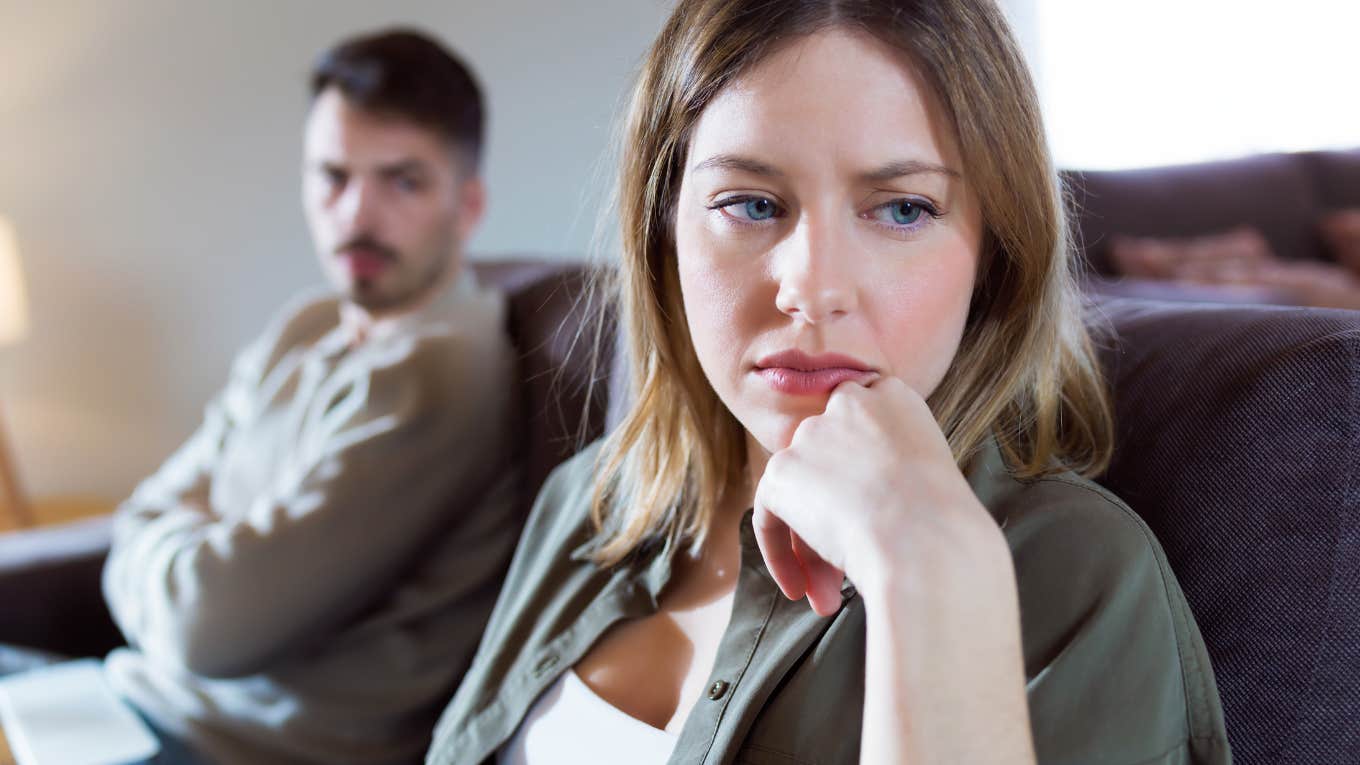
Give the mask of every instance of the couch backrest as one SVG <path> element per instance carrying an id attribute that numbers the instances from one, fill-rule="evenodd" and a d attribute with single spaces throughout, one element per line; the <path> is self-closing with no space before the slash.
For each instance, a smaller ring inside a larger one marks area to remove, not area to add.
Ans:
<path id="1" fill-rule="evenodd" d="M 1259 228 L 1278 256 L 1288 259 L 1326 259 L 1317 223 L 1326 210 L 1360 206 L 1360 150 L 1261 155 L 1224 161 L 1117 171 L 1063 171 L 1062 176 L 1074 207 L 1074 230 L 1091 269 L 1099 274 L 1114 274 L 1109 257 L 1110 238 L 1120 235 L 1178 238 L 1220 233 L 1243 225 Z"/>
<path id="2" fill-rule="evenodd" d="M 1224 704 L 1229 736 L 1239 763 L 1360 763 L 1360 484 L 1360 312 L 1309 309 L 1111 300 L 1100 305 L 1118 336 L 1102 353 L 1113 385 L 1117 428 L 1115 461 L 1102 481 L 1145 519 L 1164 546 L 1206 640 Z"/>
<path id="3" fill-rule="evenodd" d="M 526 513 L 542 483 L 553 468 L 603 432 L 609 380 L 607 368 L 598 372 L 591 367 L 595 338 L 592 308 L 583 300 L 594 271 L 579 262 L 553 262 L 523 259 L 474 262 L 473 267 L 481 283 L 504 290 L 508 296 L 507 329 L 519 353 L 520 433 L 515 445 L 523 472 L 522 511 Z M 607 343 L 600 354 L 608 360 L 612 350 Z"/>
<path id="4" fill-rule="evenodd" d="M 1118 335 L 1101 353 L 1113 384 L 1118 423 L 1116 460 L 1103 481 L 1145 518 L 1165 547 L 1205 637 L 1223 696 L 1229 736 L 1241 763 L 1360 762 L 1360 590 L 1360 332 L 1360 312 L 1116 300 L 1098 306 Z M 514 263 L 478 266 L 484 279 L 511 287 L 511 330 L 521 348 L 528 420 L 524 441 L 531 466 L 531 493 L 552 467 L 580 447 L 575 435 L 584 420 L 587 439 L 604 431 L 604 403 L 585 408 L 581 392 L 591 373 L 584 347 L 567 344 L 582 316 L 574 298 L 589 272 L 579 264 Z"/>
<path id="5" fill-rule="evenodd" d="M 1075 208 L 1076 230 L 1090 266 L 1098 273 L 1114 273 L 1108 255 L 1110 241 L 1113 236 L 1186 237 L 1222 232 L 1243 225 L 1258 226 L 1277 254 L 1286 258 L 1314 257 L 1322 242 L 1311 226 L 1319 206 L 1307 169 L 1291 155 L 1275 154 L 1228 161 L 1135 170 L 1071 172 L 1063 174 Z"/>
<path id="6" fill-rule="evenodd" d="M 1320 203 L 1326 209 L 1360 208 L 1360 149 L 1309 152 L 1299 156 L 1307 164 L 1315 180 Z"/>

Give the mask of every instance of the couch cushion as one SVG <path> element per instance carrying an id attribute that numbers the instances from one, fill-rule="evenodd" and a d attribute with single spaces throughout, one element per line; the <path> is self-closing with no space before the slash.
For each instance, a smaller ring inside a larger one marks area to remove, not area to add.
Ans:
<path id="1" fill-rule="evenodd" d="M 1098 304 L 1119 335 L 1102 353 L 1115 389 L 1117 436 L 1115 461 L 1102 481 L 1145 519 L 1161 540 L 1204 634 L 1222 694 L 1229 737 L 1239 761 L 1254 763 L 1360 762 L 1360 602 L 1360 336 L 1360 312 L 1107 299 Z"/>
<path id="2" fill-rule="evenodd" d="M 1244 285 L 1214 285 L 1194 284 L 1161 280 L 1106 276 L 1097 274 L 1086 274 L 1080 283 L 1082 291 L 1092 296 L 1134 298 L 1146 300 L 1245 304 L 1264 304 L 1293 305 L 1289 295 L 1273 288 Z"/>
<path id="3" fill-rule="evenodd" d="M 1157 237 L 1193 237 L 1249 225 L 1260 229 L 1277 255 L 1287 259 L 1315 259 L 1321 257 L 1315 219 L 1319 209 L 1314 183 L 1305 164 L 1293 155 L 1272 154 L 1227 161 L 1157 168 L 1116 171 L 1069 171 L 1062 174 L 1074 206 L 1075 230 L 1092 269 L 1103 274 L 1114 273 L 1107 254 L 1111 238 L 1118 235 Z"/>
<path id="4" fill-rule="evenodd" d="M 1241 227 L 1228 231 L 1183 238 L 1114 236 L 1109 239 L 1109 259 L 1117 273 L 1136 278 L 1178 280 L 1193 283 L 1218 284 L 1244 283 L 1259 265 L 1276 261 L 1268 243 L 1260 232 L 1252 227 Z"/>

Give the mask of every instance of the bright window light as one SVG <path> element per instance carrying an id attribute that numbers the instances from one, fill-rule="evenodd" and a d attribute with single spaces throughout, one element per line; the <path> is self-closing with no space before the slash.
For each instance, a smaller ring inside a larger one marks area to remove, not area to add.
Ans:
<path id="1" fill-rule="evenodd" d="M 1194 162 L 1256 153 L 1360 146 L 1360 3 L 1355 0 L 1295 0 L 1289 3 L 1235 0 L 1031 0 L 1021 3 L 1029 28 L 1021 30 L 1036 75 L 1055 158 L 1061 168 L 1110 169 Z"/>

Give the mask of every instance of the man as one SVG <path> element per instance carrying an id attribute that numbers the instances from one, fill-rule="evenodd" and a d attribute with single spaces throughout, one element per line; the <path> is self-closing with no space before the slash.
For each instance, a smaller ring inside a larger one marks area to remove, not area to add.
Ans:
<path id="1" fill-rule="evenodd" d="M 439 710 L 454 689 L 478 641 L 517 535 L 510 447 L 513 355 L 503 329 L 503 299 L 478 287 L 463 266 L 463 246 L 483 215 L 486 191 L 478 173 L 483 131 L 482 99 L 468 70 L 436 43 L 416 32 L 394 31 L 348 40 L 321 57 L 312 75 L 312 107 L 306 122 L 303 202 L 322 268 L 335 294 L 305 296 L 287 307 L 234 362 L 229 381 L 192 438 L 118 510 L 103 585 L 111 612 L 130 644 L 106 659 L 107 680 L 173 748 L 183 744 L 195 763 L 399 763 L 419 760 Z"/>

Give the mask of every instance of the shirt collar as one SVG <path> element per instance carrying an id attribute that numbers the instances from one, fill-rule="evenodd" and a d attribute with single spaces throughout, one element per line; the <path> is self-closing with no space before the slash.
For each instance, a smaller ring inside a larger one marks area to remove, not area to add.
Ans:
<path id="1" fill-rule="evenodd" d="M 974 494 L 992 516 L 999 526 L 1004 527 L 1006 522 L 1004 504 L 1001 500 L 1013 480 L 1011 472 L 1007 466 L 995 437 L 988 436 L 967 462 L 963 472 L 968 483 Z"/>
<path id="2" fill-rule="evenodd" d="M 655 607 L 658 597 L 671 578 L 675 556 L 681 543 L 673 537 L 664 539 L 657 537 L 645 541 L 619 566 L 630 570 L 633 579 L 639 579 L 650 596 Z M 607 542 L 607 534 L 596 533 L 574 549 L 569 556 L 573 561 L 593 563 L 593 557 Z"/>

